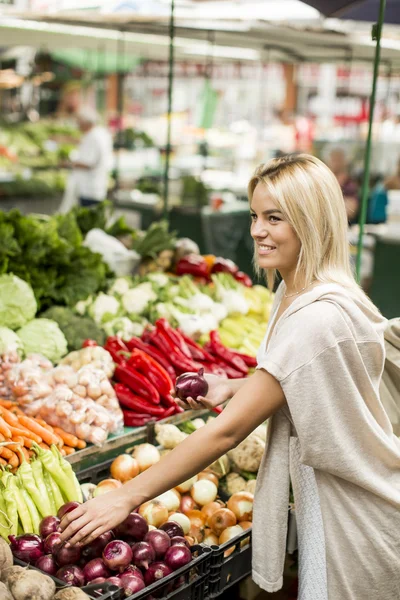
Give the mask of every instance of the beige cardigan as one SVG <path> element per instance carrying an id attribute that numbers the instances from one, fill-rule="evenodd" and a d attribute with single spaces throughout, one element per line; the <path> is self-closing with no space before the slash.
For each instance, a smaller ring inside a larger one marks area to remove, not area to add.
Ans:
<path id="1" fill-rule="evenodd" d="M 288 404 L 271 418 L 267 448 L 258 476 L 254 512 L 253 545 L 253 580 L 265 590 L 273 592 L 281 588 L 286 543 L 290 461 L 289 454 L 290 436 L 297 436 L 300 449 L 300 461 L 314 470 L 324 531 L 328 593 L 329 600 L 393 600 L 400 597 L 400 441 L 393 433 L 390 422 L 379 398 L 379 388 L 384 362 L 383 332 L 386 321 L 371 311 L 340 286 L 333 284 L 323 284 L 298 297 L 277 322 L 266 350 L 267 335 L 258 356 L 258 367 L 266 370 L 279 380 Z M 276 296 L 270 328 L 284 291 L 283 283 Z"/>

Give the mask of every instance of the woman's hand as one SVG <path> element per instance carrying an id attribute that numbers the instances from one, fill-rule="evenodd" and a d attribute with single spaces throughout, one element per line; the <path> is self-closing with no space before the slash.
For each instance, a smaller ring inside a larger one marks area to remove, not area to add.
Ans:
<path id="1" fill-rule="evenodd" d="M 114 491 L 109 492 L 82 504 L 74 510 L 66 514 L 62 519 L 60 525 L 62 531 L 61 542 L 67 541 L 72 545 L 76 544 L 85 545 L 91 542 L 103 533 L 112 529 L 125 520 L 132 510 L 132 501 L 128 501 L 124 486 Z"/>
<path id="2" fill-rule="evenodd" d="M 182 401 L 176 398 L 177 403 L 184 409 L 192 409 L 196 410 L 208 408 L 211 409 L 220 405 L 230 399 L 233 395 L 233 391 L 229 380 L 212 374 L 204 374 L 204 377 L 208 383 L 209 389 L 205 398 L 200 396 L 195 400 L 189 397 L 186 401 Z"/>

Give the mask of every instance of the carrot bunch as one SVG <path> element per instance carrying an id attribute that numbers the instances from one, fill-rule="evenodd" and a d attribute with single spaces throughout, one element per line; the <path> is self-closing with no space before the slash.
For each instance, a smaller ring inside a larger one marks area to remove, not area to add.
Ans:
<path id="1" fill-rule="evenodd" d="M 24 455 L 26 460 L 30 460 L 34 453 L 31 449 L 32 443 L 35 442 L 45 449 L 49 449 L 51 445 L 55 445 L 59 448 L 62 455 L 65 456 L 73 453 L 78 449 L 82 449 L 86 447 L 86 442 L 67 432 L 60 428 L 51 426 L 41 419 L 26 416 L 16 404 L 10 401 L 0 399 L 0 464 L 5 466 L 6 464 L 16 469 L 20 464 L 21 451 Z"/>

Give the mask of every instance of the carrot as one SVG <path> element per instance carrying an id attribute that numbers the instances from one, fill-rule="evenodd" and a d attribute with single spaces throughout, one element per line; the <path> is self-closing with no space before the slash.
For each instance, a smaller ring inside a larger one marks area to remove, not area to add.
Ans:
<path id="1" fill-rule="evenodd" d="M 33 440 L 25 436 L 23 436 L 23 443 L 24 447 L 28 448 L 29 450 L 32 446 Z"/>
<path id="2" fill-rule="evenodd" d="M 4 458 L 0 457 L 0 465 L 7 466 L 8 464 L 8 463 Z"/>
<path id="3" fill-rule="evenodd" d="M 7 460 L 9 465 L 14 468 L 19 466 L 19 460 L 17 455 L 13 451 L 8 448 L 4 447 L 0 447 L 0 456 L 5 459 Z"/>
<path id="4" fill-rule="evenodd" d="M 35 417 L 35 421 L 41 425 L 42 426 L 49 431 L 54 432 L 54 428 L 45 421 L 42 419 L 38 419 L 40 418 Z"/>
<path id="5" fill-rule="evenodd" d="M 55 427 L 54 429 L 54 433 L 58 435 L 62 440 L 65 445 L 72 447 L 76 447 L 79 441 L 79 439 L 75 436 L 61 429 L 62 428 Z"/>
<path id="6" fill-rule="evenodd" d="M 24 453 L 25 459 L 28 462 L 30 462 L 30 456 L 28 451 L 23 445 L 21 448 L 23 455 Z"/>
<path id="7" fill-rule="evenodd" d="M 18 416 L 4 407 L 0 407 L 0 414 L 9 426 L 18 427 L 19 423 Z"/>
<path id="8" fill-rule="evenodd" d="M 48 450 L 50 449 L 49 445 L 43 442 L 42 442 L 38 445 L 42 448 Z"/>
<path id="9" fill-rule="evenodd" d="M 5 435 L 4 437 L 1 433 L 0 435 L 0 442 L 2 442 L 6 441 Z"/>
<path id="10" fill-rule="evenodd" d="M 46 444 L 50 445 L 54 444 L 59 445 L 59 441 L 58 436 L 47 430 L 35 421 L 35 420 L 25 416 L 20 416 L 19 420 L 22 425 L 41 437 Z"/>
<path id="11" fill-rule="evenodd" d="M 67 446 L 63 446 L 63 450 L 64 450 L 66 455 L 68 455 L 72 454 L 76 451 L 75 448 Z"/>
<path id="12" fill-rule="evenodd" d="M 30 459 L 34 457 L 35 456 L 35 452 L 34 451 L 29 449 L 28 452 L 29 457 Z"/>
<path id="13" fill-rule="evenodd" d="M 10 430 L 13 436 L 20 436 L 29 438 L 38 443 L 42 442 L 42 438 L 33 432 L 28 429 L 24 427 L 20 427 L 18 428 L 10 426 Z"/>
<path id="14" fill-rule="evenodd" d="M 11 432 L 9 428 L 9 427 L 2 417 L 0 417 L 0 433 L 4 435 L 7 438 L 11 438 Z"/>
<path id="15" fill-rule="evenodd" d="M 77 449 L 82 449 L 86 448 L 87 445 L 85 441 L 80 439 L 78 439 Z"/>
<path id="16" fill-rule="evenodd" d="M 12 438 L 12 442 L 15 442 L 21 445 L 22 446 L 24 446 L 24 437 L 22 436 L 13 436 Z"/>
<path id="17" fill-rule="evenodd" d="M 0 406 L 1 406 L 8 409 L 14 407 L 12 406 L 16 406 L 14 402 L 12 401 L 7 400 L 0 398 Z"/>

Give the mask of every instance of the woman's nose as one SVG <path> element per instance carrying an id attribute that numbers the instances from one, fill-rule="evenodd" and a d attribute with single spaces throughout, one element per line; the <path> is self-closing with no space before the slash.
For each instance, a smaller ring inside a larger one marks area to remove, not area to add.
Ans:
<path id="1" fill-rule="evenodd" d="M 264 238 L 268 236 L 268 232 L 267 228 L 265 224 L 258 220 L 252 223 L 251 228 L 251 235 L 254 239 L 259 238 Z"/>

